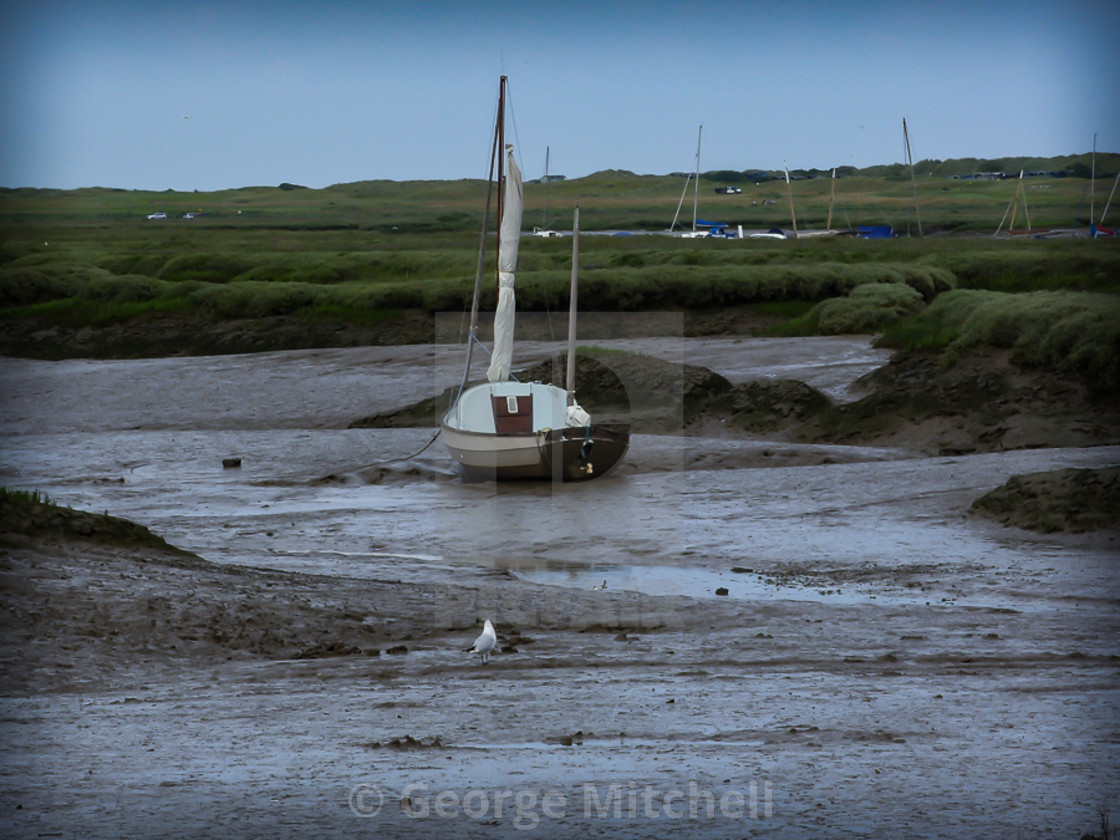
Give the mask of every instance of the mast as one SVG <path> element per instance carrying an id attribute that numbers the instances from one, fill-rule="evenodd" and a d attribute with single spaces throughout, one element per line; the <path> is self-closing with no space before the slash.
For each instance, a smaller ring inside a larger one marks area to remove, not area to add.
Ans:
<path id="1" fill-rule="evenodd" d="M 1010 223 L 1008 229 L 1008 236 L 1014 235 L 1014 227 L 1017 214 L 1017 209 L 1020 198 L 1022 198 L 1025 213 L 1027 221 L 1027 229 L 1030 229 L 1029 211 L 1025 194 L 1023 191 L 1023 179 L 1024 171 L 1021 169 L 1015 193 L 1008 206 L 994 235 L 998 236 L 1009 213 L 1011 217 Z"/>
<path id="2" fill-rule="evenodd" d="M 572 263 L 569 314 L 568 346 L 566 376 L 566 386 L 569 404 L 574 403 L 573 393 L 575 389 L 577 314 L 579 257 L 579 203 L 574 208 L 573 227 Z"/>
<path id="3" fill-rule="evenodd" d="M 501 253 L 501 222 L 503 218 L 505 201 L 503 184 L 505 149 L 505 105 L 507 77 L 503 75 L 500 79 L 499 101 L 497 119 L 497 151 L 498 163 L 497 172 L 498 200 L 497 215 L 498 223 L 496 251 L 499 261 Z"/>
<path id="4" fill-rule="evenodd" d="M 1022 187 L 1022 180 L 1020 179 L 1017 185 L 1016 191 L 1012 200 L 1011 213 L 1011 219 L 1009 225 L 1009 236 L 1013 233 L 1017 213 L 1017 209 Z"/>
<path id="5" fill-rule="evenodd" d="M 831 225 L 835 195 L 835 190 L 836 168 L 834 167 L 831 174 L 831 187 L 828 212 L 826 224 L 826 230 L 831 230 Z"/>
<path id="6" fill-rule="evenodd" d="M 504 112 L 507 79 L 503 75 L 499 114 L 500 158 L 499 177 L 504 170 L 505 176 L 501 181 L 497 260 L 497 272 L 498 298 L 494 316 L 494 342 L 486 379 L 492 383 L 506 381 L 509 377 L 512 355 L 516 308 L 514 287 L 524 205 L 521 173 L 514 156 L 513 146 L 505 143 Z"/>
<path id="7" fill-rule="evenodd" d="M 547 199 L 548 185 L 550 182 L 549 175 L 550 153 L 550 147 L 546 145 L 546 161 L 545 168 L 544 189 L 542 192 L 543 199 L 542 204 L 542 217 L 541 226 L 542 230 L 548 228 L 547 213 Z"/>
<path id="8" fill-rule="evenodd" d="M 912 158 L 907 126 L 905 117 L 903 119 L 903 127 L 905 148 L 910 171 L 914 195 L 915 209 L 918 228 L 920 237 L 923 236 L 918 198 L 915 172 Z"/>
<path id="9" fill-rule="evenodd" d="M 697 227 L 698 205 L 699 178 L 702 132 L 702 123 L 698 131 L 698 140 L 695 164 L 694 206 L 692 231 L 695 232 Z"/>
<path id="10" fill-rule="evenodd" d="M 1091 166 L 1090 193 L 1090 237 L 1096 238 L 1095 215 L 1095 161 L 1097 132 L 1094 132 L 1093 139 Z"/>
<path id="11" fill-rule="evenodd" d="M 791 181 L 788 169 L 788 162 L 785 162 L 785 178 L 787 186 L 787 193 L 790 207 L 794 238 L 798 238 L 798 233 L 792 193 Z"/>
<path id="12" fill-rule="evenodd" d="M 1009 204 L 1005 211 L 997 229 L 993 235 L 994 237 L 998 237 L 1003 227 L 1004 223 L 1007 219 L 1008 214 L 1012 212 L 1013 205 L 1017 199 L 1017 191 L 1016 195 Z M 1009 236 L 1010 234 L 1010 228 L 1009 230 Z"/>

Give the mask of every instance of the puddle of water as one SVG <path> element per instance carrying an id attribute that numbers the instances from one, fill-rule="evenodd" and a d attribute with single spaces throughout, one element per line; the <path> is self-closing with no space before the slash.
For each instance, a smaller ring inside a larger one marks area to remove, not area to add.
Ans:
<path id="1" fill-rule="evenodd" d="M 924 594 L 891 593 L 880 587 L 873 592 L 855 587 L 816 588 L 799 585 L 784 586 L 770 582 L 762 575 L 691 567 L 659 566 L 592 566 L 585 567 L 521 569 L 517 571 L 519 577 L 537 583 L 590 590 L 631 591 L 653 596 L 684 596 L 698 598 L 726 597 L 743 600 L 788 600 L 849 605 L 859 605 L 876 602 L 891 605 L 932 603 L 930 597 Z M 957 599 L 945 599 L 938 597 L 937 601 L 965 606 L 991 606 L 987 604 L 965 603 Z"/>

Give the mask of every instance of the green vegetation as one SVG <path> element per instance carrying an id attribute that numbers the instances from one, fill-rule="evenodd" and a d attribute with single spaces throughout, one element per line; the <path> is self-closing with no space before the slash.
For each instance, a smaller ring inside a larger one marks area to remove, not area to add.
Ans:
<path id="1" fill-rule="evenodd" d="M 948 362 L 981 345 L 1011 349 L 1017 361 L 1085 372 L 1098 384 L 1116 381 L 1115 302 L 1120 292 L 1120 243 L 1114 240 L 997 240 L 991 235 L 1017 194 L 1034 227 L 1086 227 L 1086 179 L 1039 177 L 1017 181 L 952 179 L 951 175 L 987 171 L 1074 169 L 1083 159 L 1055 161 L 924 161 L 917 165 L 924 231 L 955 234 L 917 237 L 909 173 L 846 170 L 844 179 L 808 178 L 792 184 L 800 231 L 823 227 L 831 207 L 833 227 L 891 223 L 902 236 L 889 240 L 860 240 L 843 236 L 782 240 L 699 240 L 660 236 L 585 235 L 581 242 L 581 309 L 588 311 L 716 311 L 748 306 L 772 334 L 879 332 L 892 348 L 945 352 Z M 84 349 L 57 349 L 57 332 L 159 325 L 134 344 L 138 352 L 162 352 L 159 335 L 180 343 L 200 324 L 254 321 L 251 350 L 267 348 L 273 319 L 284 319 L 291 346 L 312 346 L 342 326 L 375 332 L 423 313 L 464 311 L 472 295 L 484 184 L 468 180 L 449 182 L 364 182 L 314 190 L 287 185 L 201 193 L 110 190 L 0 190 L 0 326 L 9 352 L 34 352 L 38 333 L 54 336 L 56 357 Z M 545 185 L 526 183 L 526 223 L 564 227 L 578 201 L 584 230 L 666 229 L 679 200 L 682 178 L 611 171 Z M 740 175 L 743 193 L 717 196 L 713 187 L 736 180 L 735 173 L 719 172 L 701 179 L 701 215 L 748 228 L 791 227 L 785 184 Z M 520 247 L 518 308 L 554 311 L 567 307 L 571 240 L 524 236 Z M 219 340 L 191 343 L 192 352 L 227 352 Z M 1120 156 L 1098 155 L 1098 173 L 1118 169 Z M 485 283 L 481 305 L 492 310 L 497 298 L 493 283 Z M 159 210 L 171 218 L 149 221 L 146 214 Z"/>
<path id="2" fill-rule="evenodd" d="M 875 282 L 857 286 L 849 291 L 847 296 L 829 298 L 820 302 L 807 313 L 768 331 L 772 335 L 797 335 L 871 333 L 920 309 L 923 295 L 912 286 L 904 283 L 881 283 Z"/>
<path id="3" fill-rule="evenodd" d="M 102 324 L 149 315 L 191 311 L 216 319 L 255 318 L 299 313 L 306 318 L 331 317 L 357 323 L 367 322 L 378 313 L 409 308 L 435 311 L 458 311 L 469 305 L 474 280 L 468 276 L 434 276 L 407 281 L 374 276 L 367 279 L 324 283 L 311 280 L 265 280 L 256 272 L 175 281 L 131 274 L 116 276 L 102 268 L 67 264 L 30 267 L 20 264 L 0 270 L 0 300 L 6 305 L 0 316 L 9 319 L 35 318 L 51 324 Z M 642 256 L 650 261 L 646 267 L 586 266 L 581 273 L 580 305 L 589 310 L 702 309 L 762 302 L 813 301 L 844 295 L 863 284 L 906 284 L 927 300 L 953 285 L 952 274 L 932 266 L 895 263 L 854 264 L 828 261 L 754 265 L 749 252 L 737 255 L 747 260 L 713 259 L 711 255 L 698 255 L 695 264 L 682 264 L 676 243 L 667 240 L 662 250 L 652 249 Z M 520 271 L 517 295 L 520 307 L 529 311 L 566 307 L 571 268 Z M 496 303 L 496 289 L 485 288 L 481 306 L 491 309 Z"/>
<path id="4" fill-rule="evenodd" d="M 212 319 L 290 315 L 367 323 L 383 312 L 408 308 L 456 312 L 469 304 L 475 260 L 473 238 L 456 233 L 373 238 L 359 232 L 290 232 L 269 250 L 259 241 L 262 232 L 199 228 L 166 241 L 165 231 L 142 229 L 143 239 L 111 230 L 76 228 L 50 230 L 54 245 L 35 245 L 9 237 L 6 263 L 0 266 L 0 302 L 6 319 L 37 318 L 49 323 L 102 324 L 149 315 L 191 311 Z M 770 242 L 711 242 L 654 237 L 586 237 L 582 245 L 581 304 L 586 309 L 629 310 L 648 308 L 702 309 L 752 303 L 813 302 L 844 295 L 863 284 L 906 283 L 927 301 L 951 286 L 1021 290 L 1066 288 L 1116 292 L 1120 281 L 1120 251 L 1110 242 L 1063 241 L 1024 243 L 985 240 L 903 239 L 880 242 L 840 239 Z M 569 242 L 529 237 L 523 240 L 518 295 L 524 309 L 553 309 L 566 305 L 570 267 Z M 492 308 L 496 292 L 487 284 L 482 304 Z"/>
<path id="5" fill-rule="evenodd" d="M 941 295 L 924 311 L 911 319 L 886 329 L 882 339 L 883 345 L 909 351 L 918 349 L 943 351 L 944 365 L 954 364 L 969 350 L 980 347 L 1010 349 L 1012 360 L 1021 365 L 1047 367 L 1080 375 L 1101 391 L 1120 387 L 1120 300 L 1117 296 L 1095 293 L 1046 291 L 1015 294 L 1000 292 L 961 289 Z"/>
<path id="6" fill-rule="evenodd" d="M 0 504 L 7 505 L 35 505 L 56 506 L 56 504 L 48 495 L 37 490 L 32 491 L 15 489 L 0 486 Z"/>

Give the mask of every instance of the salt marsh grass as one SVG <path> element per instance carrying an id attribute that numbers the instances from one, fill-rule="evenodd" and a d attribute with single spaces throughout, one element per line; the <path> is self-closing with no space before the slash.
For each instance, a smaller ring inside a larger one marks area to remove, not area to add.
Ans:
<path id="1" fill-rule="evenodd" d="M 970 351 L 983 347 L 1011 350 L 1012 359 L 1022 365 L 1046 367 L 1080 375 L 1096 388 L 1103 390 L 1120 388 L 1120 297 L 1110 294 L 1063 291 L 1043 291 L 1013 294 L 986 290 L 961 289 L 941 295 L 924 311 L 910 320 L 886 329 L 882 340 L 885 345 L 903 350 L 941 350 L 946 366 L 955 363 Z"/>
<path id="2" fill-rule="evenodd" d="M 306 324 L 341 323 L 360 327 L 387 323 L 404 311 L 457 311 L 469 307 L 473 285 L 483 184 L 476 181 L 410 183 L 366 182 L 316 190 L 258 187 L 207 194 L 108 190 L 0 190 L 0 323 L 76 328 L 171 317 L 205 322 L 290 316 Z M 581 309 L 608 311 L 710 311 L 743 306 L 766 316 L 776 334 L 880 332 L 894 348 L 938 350 L 951 358 L 979 345 L 1005 347 L 1026 362 L 1090 371 L 1096 382 L 1115 382 L 1115 296 L 1120 293 L 1120 242 L 1100 240 L 997 241 L 990 235 L 1016 186 L 1008 181 L 963 182 L 931 177 L 918 184 L 926 230 L 988 231 L 982 234 L 868 241 L 839 236 L 807 239 L 719 241 L 653 236 L 584 236 L 581 245 Z M 617 228 L 664 230 L 679 194 L 680 179 L 608 172 L 548 185 L 548 208 L 560 219 L 580 200 L 585 230 Z M 570 265 L 570 240 L 525 236 L 521 245 L 517 291 L 520 308 L 553 311 L 567 306 Z M 891 223 L 905 233 L 913 191 L 888 175 L 843 179 L 834 224 Z M 789 226 L 781 204 L 767 203 L 775 184 L 749 185 L 740 196 L 715 196 L 706 184 L 705 215 L 754 227 Z M 1039 180 L 1031 221 L 1076 224 L 1084 178 Z M 803 229 L 822 226 L 830 184 L 820 178 L 793 184 Z M 532 224 L 544 198 L 542 184 L 526 184 L 526 225 Z M 495 306 L 493 282 L 483 285 L 482 307 Z M 153 209 L 169 213 L 166 221 L 147 221 Z M 180 214 L 201 209 L 203 214 L 187 221 Z"/>

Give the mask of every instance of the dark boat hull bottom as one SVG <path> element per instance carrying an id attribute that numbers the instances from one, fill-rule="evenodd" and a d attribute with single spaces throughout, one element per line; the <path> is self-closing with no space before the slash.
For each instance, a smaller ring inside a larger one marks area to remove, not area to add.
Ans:
<path id="1" fill-rule="evenodd" d="M 629 425 L 602 424 L 584 428 L 570 428 L 549 431 L 539 446 L 540 459 L 537 463 L 517 466 L 484 466 L 461 464 L 468 479 L 475 481 L 498 480 L 529 480 L 586 481 L 605 475 L 622 460 L 629 447 Z"/>

